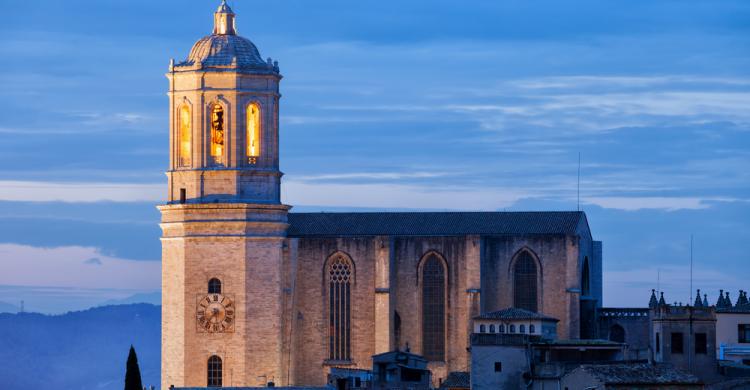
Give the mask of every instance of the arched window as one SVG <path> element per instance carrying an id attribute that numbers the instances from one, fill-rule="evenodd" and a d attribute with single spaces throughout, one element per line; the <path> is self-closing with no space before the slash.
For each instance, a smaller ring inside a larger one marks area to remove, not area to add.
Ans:
<path id="1" fill-rule="evenodd" d="M 528 310 L 533 312 L 537 312 L 537 267 L 533 258 L 527 251 L 523 251 L 518 257 L 515 263 L 513 271 L 514 275 L 514 307 Z"/>
<path id="2" fill-rule="evenodd" d="M 213 278 L 209 280 L 208 285 L 208 293 L 211 294 L 221 294 L 222 292 L 222 285 L 220 280 L 216 278 Z"/>
<path id="3" fill-rule="evenodd" d="M 261 120 L 261 115 L 260 106 L 256 103 L 250 103 L 246 109 L 246 155 L 250 164 L 255 164 L 260 154 Z"/>
<path id="4" fill-rule="evenodd" d="M 525 333 L 525 326 L 526 325 L 523 324 L 519 325 L 519 333 Z"/>
<path id="5" fill-rule="evenodd" d="M 591 291 L 590 290 L 590 274 L 588 257 L 584 257 L 584 262 L 583 264 L 581 286 L 582 296 L 590 296 Z"/>
<path id="6" fill-rule="evenodd" d="M 499 332 L 501 333 L 505 333 L 505 328 L 504 324 L 500 324 L 499 327 Z"/>
<path id="7" fill-rule="evenodd" d="M 486 326 L 483 324 L 481 324 L 479 328 L 481 334 L 482 333 L 486 333 Z"/>
<path id="8" fill-rule="evenodd" d="M 489 327 L 489 333 L 495 333 L 495 326 L 494 324 L 490 324 Z"/>
<path id="9" fill-rule="evenodd" d="M 530 326 L 529 324 L 529 332 L 530 334 L 534 334 L 535 332 L 535 325 L 531 324 Z"/>
<path id="10" fill-rule="evenodd" d="M 208 359 L 207 372 L 207 387 L 222 387 L 222 361 L 220 357 L 213 355 Z"/>
<path id="11" fill-rule="evenodd" d="M 509 325 L 509 333 L 515 333 L 515 326 L 516 325 L 513 324 Z"/>
<path id="12" fill-rule="evenodd" d="M 225 136 L 225 117 L 223 108 L 219 103 L 212 105 L 211 114 L 211 143 L 210 154 L 214 159 L 214 163 L 221 163 L 221 158 L 224 154 Z"/>
<path id="13" fill-rule="evenodd" d="M 178 167 L 187 167 L 191 165 L 192 126 L 191 113 L 190 108 L 186 103 L 179 107 L 178 118 L 178 146 L 179 150 L 178 163 Z"/>
<path id="14" fill-rule="evenodd" d="M 613 324 L 610 329 L 609 340 L 612 341 L 622 343 L 626 342 L 625 341 L 625 331 L 623 327 L 617 324 Z"/>
<path id="15" fill-rule="evenodd" d="M 329 288 L 329 359 L 339 361 L 345 361 L 350 360 L 351 343 L 351 309 L 350 304 L 351 286 L 351 282 L 353 278 L 353 267 L 351 262 L 347 257 L 342 254 L 337 254 L 329 260 L 328 270 Z"/>
<path id="16" fill-rule="evenodd" d="M 422 336 L 423 356 L 429 361 L 443 361 L 445 356 L 444 348 L 445 340 L 445 277 L 446 273 L 442 261 L 435 255 L 430 255 L 425 261 L 422 270 Z"/>

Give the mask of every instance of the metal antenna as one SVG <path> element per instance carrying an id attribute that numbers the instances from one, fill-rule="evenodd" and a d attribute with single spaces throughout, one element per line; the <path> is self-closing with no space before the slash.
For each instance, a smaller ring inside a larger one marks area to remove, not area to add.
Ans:
<path id="1" fill-rule="evenodd" d="M 692 299 L 693 289 L 693 234 L 691 234 L 690 237 L 690 293 L 689 298 Z M 690 302 L 690 300 L 687 301 Z"/>
<path id="2" fill-rule="evenodd" d="M 580 184 L 581 164 L 581 153 L 579 150 L 578 157 L 578 161 L 577 182 L 577 211 L 580 211 Z"/>

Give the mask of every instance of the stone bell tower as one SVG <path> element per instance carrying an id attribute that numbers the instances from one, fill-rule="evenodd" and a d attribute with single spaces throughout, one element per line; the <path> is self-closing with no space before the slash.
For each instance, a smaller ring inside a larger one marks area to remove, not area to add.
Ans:
<path id="1" fill-rule="evenodd" d="M 214 15 L 214 32 L 195 43 L 187 59 L 169 66 L 170 152 L 167 205 L 158 206 L 162 214 L 162 387 L 253 386 L 272 381 L 282 385 L 282 291 L 281 276 L 283 245 L 286 235 L 288 206 L 280 204 L 280 190 L 278 112 L 280 75 L 277 63 L 262 59 L 253 42 L 236 35 L 234 11 L 223 1 Z"/>

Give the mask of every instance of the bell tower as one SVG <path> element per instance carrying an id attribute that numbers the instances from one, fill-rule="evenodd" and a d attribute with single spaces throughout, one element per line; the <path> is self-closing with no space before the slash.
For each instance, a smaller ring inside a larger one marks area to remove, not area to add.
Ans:
<path id="1" fill-rule="evenodd" d="M 223 1 L 214 14 L 214 32 L 196 42 L 186 60 L 178 63 L 171 61 L 168 71 L 170 119 L 168 186 L 167 203 L 159 207 L 162 217 L 162 387 L 255 386 L 273 381 L 282 385 L 282 259 L 289 207 L 280 203 L 279 138 L 278 124 L 280 75 L 278 65 L 270 59 L 263 61 L 254 43 L 236 34 L 234 11 Z"/>

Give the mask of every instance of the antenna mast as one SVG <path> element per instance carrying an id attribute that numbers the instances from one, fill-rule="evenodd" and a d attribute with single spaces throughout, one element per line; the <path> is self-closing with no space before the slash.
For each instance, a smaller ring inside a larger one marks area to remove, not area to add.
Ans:
<path id="1" fill-rule="evenodd" d="M 581 153 L 579 150 L 578 157 L 578 161 L 577 182 L 577 211 L 580 211 L 580 183 L 581 163 Z"/>

